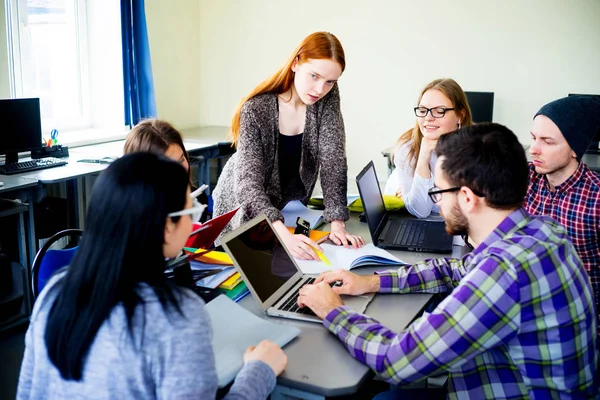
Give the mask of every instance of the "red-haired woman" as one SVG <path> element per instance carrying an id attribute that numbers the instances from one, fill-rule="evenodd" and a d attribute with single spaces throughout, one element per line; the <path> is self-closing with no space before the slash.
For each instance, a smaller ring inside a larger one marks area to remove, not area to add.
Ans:
<path id="1" fill-rule="evenodd" d="M 314 249 L 322 250 L 315 242 L 302 235 L 292 235 L 284 225 L 281 210 L 289 201 L 298 200 L 306 204 L 311 196 L 319 174 L 324 197 L 324 220 L 331 223 L 330 240 L 339 245 L 359 247 L 365 244 L 363 238 L 347 233 L 344 221 L 350 217 L 346 206 L 347 184 L 347 165 L 345 149 L 345 134 L 337 82 L 345 68 L 345 56 L 341 43 L 332 33 L 316 32 L 305 38 L 281 69 L 254 89 L 239 105 L 232 120 L 231 140 L 238 149 L 225 166 L 213 194 L 215 215 L 220 215 L 236 207 L 241 207 L 224 232 L 237 228 L 241 224 L 262 213 L 266 214 L 294 257 L 302 259 L 319 259 Z"/>

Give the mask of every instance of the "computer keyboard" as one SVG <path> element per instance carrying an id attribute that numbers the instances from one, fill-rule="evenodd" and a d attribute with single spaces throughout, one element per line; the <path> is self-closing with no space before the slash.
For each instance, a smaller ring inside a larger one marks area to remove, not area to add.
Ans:
<path id="1" fill-rule="evenodd" d="M 418 222 L 404 221 L 404 223 L 400 226 L 394 239 L 394 244 L 400 245 L 411 246 L 419 246 L 423 245 L 424 241 L 425 235 L 427 228 L 425 225 Z"/>
<path id="2" fill-rule="evenodd" d="M 280 310 L 297 313 L 302 314 L 311 315 L 315 315 L 313 311 L 309 307 L 305 307 L 301 308 L 297 305 L 297 301 L 299 293 L 300 286 L 295 292 L 283 305 L 279 307 Z M 305 284 L 312 284 L 315 280 L 315 278 L 310 278 L 306 280 Z"/>
<path id="3" fill-rule="evenodd" d="M 5 175 L 9 175 L 16 174 L 38 170 L 66 165 L 67 161 L 56 158 L 50 158 L 33 159 L 28 161 L 24 161 L 16 163 L 12 163 L 0 165 L 0 174 Z"/>

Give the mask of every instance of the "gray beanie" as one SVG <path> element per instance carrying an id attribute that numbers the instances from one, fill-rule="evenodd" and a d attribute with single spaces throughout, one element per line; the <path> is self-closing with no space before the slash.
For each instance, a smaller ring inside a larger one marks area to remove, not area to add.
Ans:
<path id="1" fill-rule="evenodd" d="M 555 123 L 570 146 L 575 153 L 579 162 L 591 143 L 600 133 L 600 96 L 588 95 L 577 95 L 562 98 L 549 103 L 545 105 L 535 114 L 534 118 L 539 115 L 543 115 L 549 118 Z"/>

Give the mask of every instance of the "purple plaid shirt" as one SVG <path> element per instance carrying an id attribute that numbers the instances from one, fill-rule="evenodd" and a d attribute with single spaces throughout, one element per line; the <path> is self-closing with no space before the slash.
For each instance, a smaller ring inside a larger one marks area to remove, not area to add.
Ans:
<path id="1" fill-rule="evenodd" d="M 344 343 L 352 356 L 369 366 L 386 381 L 396 384 L 418 381 L 432 375 L 449 372 L 449 397 L 478 399 L 523 398 L 591 398 L 598 392 L 594 380 L 598 356 L 595 312 L 590 282 L 564 228 L 548 217 L 531 217 L 521 208 L 510 214 L 473 252 L 460 259 L 432 259 L 393 271 L 380 273 L 381 293 L 451 292 L 431 313 L 424 315 L 400 333 L 393 332 L 372 318 L 359 314 L 344 306 L 335 309 L 324 319 L 324 325 Z"/>

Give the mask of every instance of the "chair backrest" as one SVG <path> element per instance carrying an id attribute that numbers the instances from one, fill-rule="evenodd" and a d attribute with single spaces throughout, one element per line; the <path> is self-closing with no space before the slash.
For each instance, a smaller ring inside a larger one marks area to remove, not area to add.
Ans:
<path id="1" fill-rule="evenodd" d="M 50 247 L 60 239 L 70 236 L 75 237 L 80 237 L 84 232 L 79 229 L 67 229 L 57 233 L 51 237 L 37 253 L 32 266 L 32 290 L 34 301 L 54 272 L 63 267 L 68 265 L 76 252 L 77 247 L 65 249 L 50 249 Z"/>

